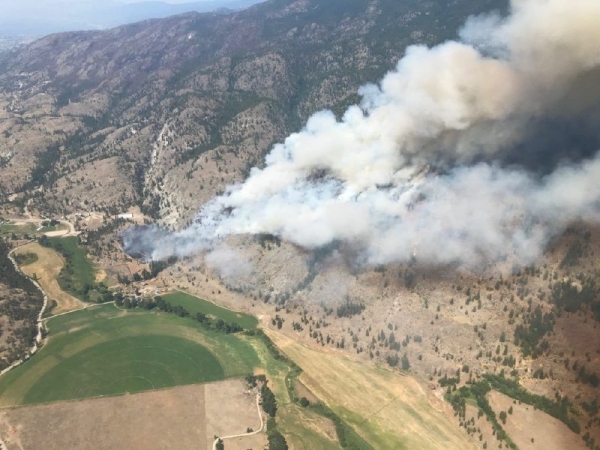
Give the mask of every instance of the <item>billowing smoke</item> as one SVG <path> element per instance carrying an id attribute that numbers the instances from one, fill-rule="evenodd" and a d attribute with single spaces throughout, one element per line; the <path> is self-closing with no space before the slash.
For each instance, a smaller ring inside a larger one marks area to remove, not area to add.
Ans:
<path id="1" fill-rule="evenodd" d="M 253 271 L 252 264 L 240 253 L 226 245 L 221 244 L 207 254 L 205 259 L 207 264 L 216 271 L 217 274 L 227 283 L 233 283 L 238 279 L 247 277 L 251 275 Z"/>
<path id="2" fill-rule="evenodd" d="M 600 2 L 596 0 L 514 0 L 510 17 L 485 16 L 469 19 L 461 33 L 461 42 L 448 42 L 431 49 L 420 46 L 409 47 L 397 67 L 378 84 L 361 87 L 362 104 L 349 108 L 340 122 L 327 110 L 311 116 L 305 128 L 274 147 L 262 169 L 254 168 L 246 182 L 232 186 L 201 209 L 193 226 L 158 239 L 146 233 L 143 238 L 152 241 L 152 257 L 184 256 L 213 247 L 215 242 L 232 235 L 269 233 L 311 250 L 338 241 L 354 252 L 363 264 L 378 264 L 410 260 L 413 256 L 430 265 L 454 262 L 472 265 L 513 255 L 528 263 L 539 257 L 549 239 L 575 220 L 600 220 L 600 157 L 595 156 L 600 146 Z M 140 234 L 132 229 L 128 237 Z"/>

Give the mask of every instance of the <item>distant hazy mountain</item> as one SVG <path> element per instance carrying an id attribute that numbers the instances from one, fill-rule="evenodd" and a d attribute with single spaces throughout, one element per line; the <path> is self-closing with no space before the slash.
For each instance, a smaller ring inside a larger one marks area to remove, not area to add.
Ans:
<path id="1" fill-rule="evenodd" d="M 43 35 L 65 31 L 103 29 L 152 18 L 162 18 L 173 15 L 188 12 L 207 12 L 221 9 L 232 10 L 243 8 L 258 3 L 263 0 L 207 0 L 181 4 L 171 4 L 159 1 L 150 1 L 137 3 L 125 4 L 112 0 L 101 2 L 85 0 L 74 3 L 58 0 L 42 3 L 36 0 L 24 0 L 17 6 L 0 3 L 0 36 L 14 36 Z"/>

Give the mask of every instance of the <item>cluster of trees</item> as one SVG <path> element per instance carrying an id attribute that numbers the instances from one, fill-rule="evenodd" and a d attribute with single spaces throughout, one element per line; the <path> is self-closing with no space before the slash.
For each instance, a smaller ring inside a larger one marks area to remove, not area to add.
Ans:
<path id="1" fill-rule="evenodd" d="M 578 278 L 581 285 L 581 291 L 569 280 L 555 284 L 552 291 L 550 299 L 557 307 L 567 312 L 578 312 L 583 305 L 589 306 L 593 312 L 596 320 L 600 321 L 600 289 L 593 277 L 587 277 L 581 274 Z"/>
<path id="2" fill-rule="evenodd" d="M 268 386 L 268 383 L 265 376 L 258 376 L 250 375 L 245 378 L 252 385 L 256 385 L 256 381 L 259 380 L 262 382 L 260 391 L 261 393 L 261 405 L 263 410 L 268 414 L 269 418 L 267 422 L 268 450 L 288 450 L 288 445 L 285 438 L 278 430 L 275 418 L 277 413 L 277 402 L 275 396 Z"/>
<path id="3" fill-rule="evenodd" d="M 347 298 L 343 304 L 338 307 L 336 311 L 337 317 L 351 317 L 355 315 L 360 314 L 365 310 L 365 305 L 361 302 L 354 302 Z"/>
<path id="4" fill-rule="evenodd" d="M 272 324 L 273 326 L 277 326 L 278 329 L 281 329 L 285 321 L 286 320 L 278 315 L 276 315 L 276 317 L 272 319 Z"/>
<path id="5" fill-rule="evenodd" d="M 133 299 L 119 294 L 114 296 L 116 305 L 128 309 L 138 308 L 148 310 L 156 309 L 168 313 L 174 314 L 183 318 L 192 317 L 190 313 L 185 308 L 180 305 L 173 305 L 162 297 L 158 296 L 152 299 L 147 298 L 137 299 Z M 192 318 L 198 322 L 206 329 L 228 334 L 244 331 L 240 324 L 227 322 L 222 319 L 210 317 L 203 313 L 199 312 Z"/>
<path id="6" fill-rule="evenodd" d="M 275 417 L 277 412 L 277 403 L 275 397 L 273 393 L 268 386 L 266 381 L 262 383 L 261 390 L 261 405 L 264 411 L 271 417 Z"/>
<path id="7" fill-rule="evenodd" d="M 257 386 L 257 382 L 259 381 L 263 383 L 267 383 L 266 375 L 263 374 L 255 375 L 251 373 L 245 376 L 245 380 L 248 385 L 248 386 L 253 388 Z"/>
<path id="8" fill-rule="evenodd" d="M 516 326 L 514 334 L 514 341 L 515 345 L 520 346 L 524 357 L 531 356 L 535 358 L 541 354 L 549 348 L 548 342 L 542 339 L 553 330 L 555 319 L 553 313 L 543 313 L 541 307 L 538 306 L 528 317 L 526 317 L 523 323 Z"/>
<path id="9" fill-rule="evenodd" d="M 0 239 L 0 281 L 8 287 L 22 290 L 31 295 L 41 297 L 41 293 L 33 283 L 25 276 L 20 273 L 13 265 L 8 256 L 10 249 L 7 243 Z"/>
<path id="10" fill-rule="evenodd" d="M 354 450 L 367 450 L 371 448 L 355 431 L 342 420 L 329 408 L 321 402 L 310 403 L 305 397 L 298 398 L 295 393 L 294 384 L 291 380 L 302 373 L 302 369 L 291 360 L 281 353 L 267 335 L 261 329 L 251 330 L 244 332 L 250 336 L 256 336 L 261 340 L 274 358 L 278 360 L 283 361 L 289 366 L 291 370 L 288 374 L 288 379 L 291 382 L 286 382 L 286 386 L 290 399 L 302 407 L 310 408 L 314 412 L 331 420 L 334 424 L 338 441 L 343 449 Z M 258 381 L 266 380 L 263 375 L 247 375 L 246 380 L 251 387 Z M 276 428 L 275 417 L 269 417 L 267 424 L 267 429 L 270 436 L 275 434 Z M 280 445 L 279 438 L 273 438 L 268 441 L 274 445 Z M 273 447 L 273 449 L 284 449 L 288 447 Z"/>
<path id="11" fill-rule="evenodd" d="M 582 408 L 592 417 L 597 415 L 600 410 L 597 399 L 595 399 L 591 402 L 582 402 Z"/>
<path id="12" fill-rule="evenodd" d="M 264 249 L 268 248 L 269 249 L 271 248 L 271 244 L 273 244 L 280 248 L 281 244 L 281 239 L 277 236 L 275 236 L 271 234 L 266 234 L 262 233 L 257 236 L 260 246 Z"/>
<path id="13" fill-rule="evenodd" d="M 59 221 L 55 219 L 50 219 L 52 220 L 46 220 L 41 222 L 42 227 L 52 227 L 56 226 L 60 224 L 60 221 Z"/>
<path id="14" fill-rule="evenodd" d="M 456 377 L 448 378 L 447 374 L 443 375 L 445 376 L 441 378 L 438 381 L 441 387 L 454 386 L 461 382 L 460 381 L 460 370 L 457 370 L 456 375 Z"/>
<path id="15" fill-rule="evenodd" d="M 449 386 L 446 394 L 446 398 L 449 402 L 461 420 L 461 423 L 466 427 L 465 417 L 466 413 L 466 400 L 470 398 L 475 400 L 480 410 L 488 419 L 498 440 L 504 441 L 509 448 L 516 449 L 517 447 L 507 434 L 498 421 L 498 419 L 487 398 L 487 394 L 491 389 L 490 384 L 485 380 L 482 381 L 470 383 L 458 389 Z"/>
<path id="16" fill-rule="evenodd" d="M 260 339 L 263 343 L 269 352 L 272 357 L 277 360 L 282 360 L 286 362 L 291 368 L 295 370 L 299 370 L 298 366 L 284 355 L 280 353 L 278 349 L 268 336 L 267 336 L 262 329 L 258 329 L 254 330 L 248 330 L 244 333 L 249 336 L 254 336 Z"/>
<path id="17" fill-rule="evenodd" d="M 560 268 L 563 268 L 575 266 L 584 255 L 584 248 L 580 241 L 576 241 L 569 249 L 566 254 L 562 261 L 561 260 Z"/>
<path id="18" fill-rule="evenodd" d="M 152 261 L 149 266 L 150 270 L 143 269 L 141 273 L 135 273 L 132 278 L 134 282 L 138 282 L 144 280 L 150 280 L 156 278 L 158 274 L 168 267 L 172 265 L 177 261 L 177 257 L 173 256 L 166 261 Z"/>
<path id="19" fill-rule="evenodd" d="M 579 370 L 577 380 L 584 383 L 589 384 L 595 388 L 599 386 L 600 382 L 598 375 L 594 372 L 587 372 L 585 366 L 582 365 Z"/>
<path id="20" fill-rule="evenodd" d="M 97 250 L 100 248 L 102 239 L 107 236 L 114 236 L 116 231 L 127 223 L 126 219 L 117 218 L 104 224 L 96 230 L 91 230 L 87 231 L 86 236 L 86 245 L 87 245 Z"/>
<path id="21" fill-rule="evenodd" d="M 20 253 L 18 254 L 14 254 L 13 256 L 15 260 L 18 264 L 20 266 L 31 264 L 37 261 L 38 259 L 38 255 L 34 253 Z"/>
<path id="22" fill-rule="evenodd" d="M 457 389 L 456 384 L 460 379 L 443 377 L 440 381 L 441 386 L 448 386 L 446 397 L 459 417 L 464 421 L 466 409 L 466 400 L 470 398 L 475 400 L 482 413 L 486 415 L 492 425 L 499 440 L 504 440 L 509 448 L 517 448 L 499 424 L 498 417 L 504 424 L 508 415 L 503 410 L 497 418 L 487 399 L 487 393 L 493 389 L 502 393 L 520 402 L 531 405 L 560 420 L 576 433 L 580 433 L 580 425 L 570 414 L 571 405 L 568 398 L 556 395 L 556 399 L 552 400 L 546 397 L 530 393 L 522 387 L 517 380 L 507 379 L 501 371 L 500 375 L 488 374 L 483 375 L 483 380 L 476 382 L 469 381 L 466 385 Z M 598 410 L 597 404 L 586 404 L 588 410 L 597 414 Z M 512 414 L 512 406 L 507 413 Z"/>
<path id="23" fill-rule="evenodd" d="M 396 367 L 400 362 L 401 364 L 401 368 L 405 371 L 409 371 L 411 366 L 408 357 L 406 353 L 400 358 L 397 354 L 392 354 L 387 356 L 386 360 L 388 364 L 392 367 Z"/>
<path id="24" fill-rule="evenodd" d="M 60 144 L 56 143 L 46 148 L 45 151 L 35 152 L 36 164 L 33 168 L 27 182 L 23 184 L 22 189 L 23 191 L 30 190 L 38 186 L 46 184 L 50 185 L 55 182 L 58 177 L 57 173 L 53 170 L 60 157 Z"/>

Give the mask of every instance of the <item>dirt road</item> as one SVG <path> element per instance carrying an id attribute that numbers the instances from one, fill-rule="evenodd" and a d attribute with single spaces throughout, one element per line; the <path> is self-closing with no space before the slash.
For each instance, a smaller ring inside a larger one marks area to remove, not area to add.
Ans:
<path id="1" fill-rule="evenodd" d="M 60 224 L 66 228 L 58 230 L 44 233 L 42 233 L 49 237 L 60 237 L 75 236 L 80 234 L 75 229 L 74 225 L 70 222 L 66 220 L 59 220 Z M 7 218 L 7 220 L 15 224 L 15 225 L 36 224 L 39 226 L 45 219 L 33 217 L 30 216 L 29 218 Z"/>
<path id="2" fill-rule="evenodd" d="M 213 444 L 213 450 L 216 450 L 219 440 L 224 441 L 222 440 L 233 439 L 242 437 L 253 436 L 263 431 L 264 425 L 263 418 L 260 407 L 260 393 L 257 389 L 256 398 L 256 404 L 259 417 L 261 425 L 259 429 L 248 433 L 233 435 L 221 437 L 217 437 Z"/>
<path id="3" fill-rule="evenodd" d="M 33 280 L 32 281 L 36 286 L 43 294 L 43 304 L 41 309 L 38 315 L 37 321 L 37 325 L 38 331 L 35 341 L 30 351 L 30 355 L 34 355 L 38 350 L 43 339 L 42 332 L 43 326 L 43 322 L 42 317 L 47 307 L 48 301 L 48 296 L 41 286 L 37 281 Z M 16 261 L 12 256 L 15 251 L 20 249 L 19 248 L 15 248 L 8 253 L 8 256 L 17 271 L 19 271 L 23 273 Z M 24 362 L 24 360 L 19 360 L 14 363 L 0 372 L 0 376 L 16 367 Z M 2 449 L 5 447 L 0 447 Z"/>

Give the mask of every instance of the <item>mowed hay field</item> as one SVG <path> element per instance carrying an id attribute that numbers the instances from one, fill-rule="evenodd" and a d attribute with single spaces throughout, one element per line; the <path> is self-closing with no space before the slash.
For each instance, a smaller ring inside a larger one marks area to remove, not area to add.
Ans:
<path id="1" fill-rule="evenodd" d="M 258 319 L 253 316 L 223 308 L 213 303 L 188 294 L 180 291 L 176 291 L 161 296 L 173 306 L 181 306 L 187 310 L 192 316 L 201 313 L 222 319 L 227 322 L 236 323 L 246 330 L 251 330 L 256 328 L 258 324 Z"/>
<path id="2" fill-rule="evenodd" d="M 42 403 L 127 393 L 221 380 L 228 377 L 237 377 L 253 371 L 259 364 L 258 356 L 250 344 L 239 336 L 205 331 L 193 319 L 182 319 L 174 315 L 142 311 L 123 311 L 110 304 L 93 307 L 50 319 L 47 323 L 50 333 L 48 343 L 30 360 L 0 378 L 0 407 Z"/>
<path id="3" fill-rule="evenodd" d="M 269 336 L 279 348 L 303 369 L 300 379 L 310 390 L 320 398 L 369 443 L 376 449 L 441 450 L 453 449 L 462 450 L 475 448 L 466 435 L 453 425 L 449 419 L 429 402 L 427 394 L 417 381 L 412 378 L 376 365 L 357 360 L 338 353 L 320 351 L 273 331 L 267 331 Z"/>
<path id="4" fill-rule="evenodd" d="M 30 243 L 18 249 L 15 253 L 24 255 L 30 253 L 38 255 L 38 260 L 32 263 L 20 267 L 22 272 L 31 277 L 35 276 L 38 282 L 47 294 L 50 300 L 55 300 L 58 305 L 54 308 L 53 313 L 57 314 L 81 308 L 86 305 L 82 301 L 63 291 L 58 284 L 57 278 L 59 274 L 64 266 L 64 261 L 61 255 L 51 248 L 43 247 L 37 243 Z"/>
<path id="5" fill-rule="evenodd" d="M 239 378 L 213 383 L 187 386 L 123 396 L 109 397 L 16 408 L 0 411 L 0 437 L 7 446 L 2 450 L 27 450 L 31 449 L 60 450 L 74 449 L 81 450 L 117 450 L 211 449 L 215 434 L 223 436 L 245 433 L 248 428 L 259 429 L 260 424 L 254 392 L 249 392 L 245 382 Z M 226 449 L 231 450 L 261 449 L 266 447 L 266 434 L 262 433 L 254 436 L 239 438 L 238 442 L 226 441 Z"/>

